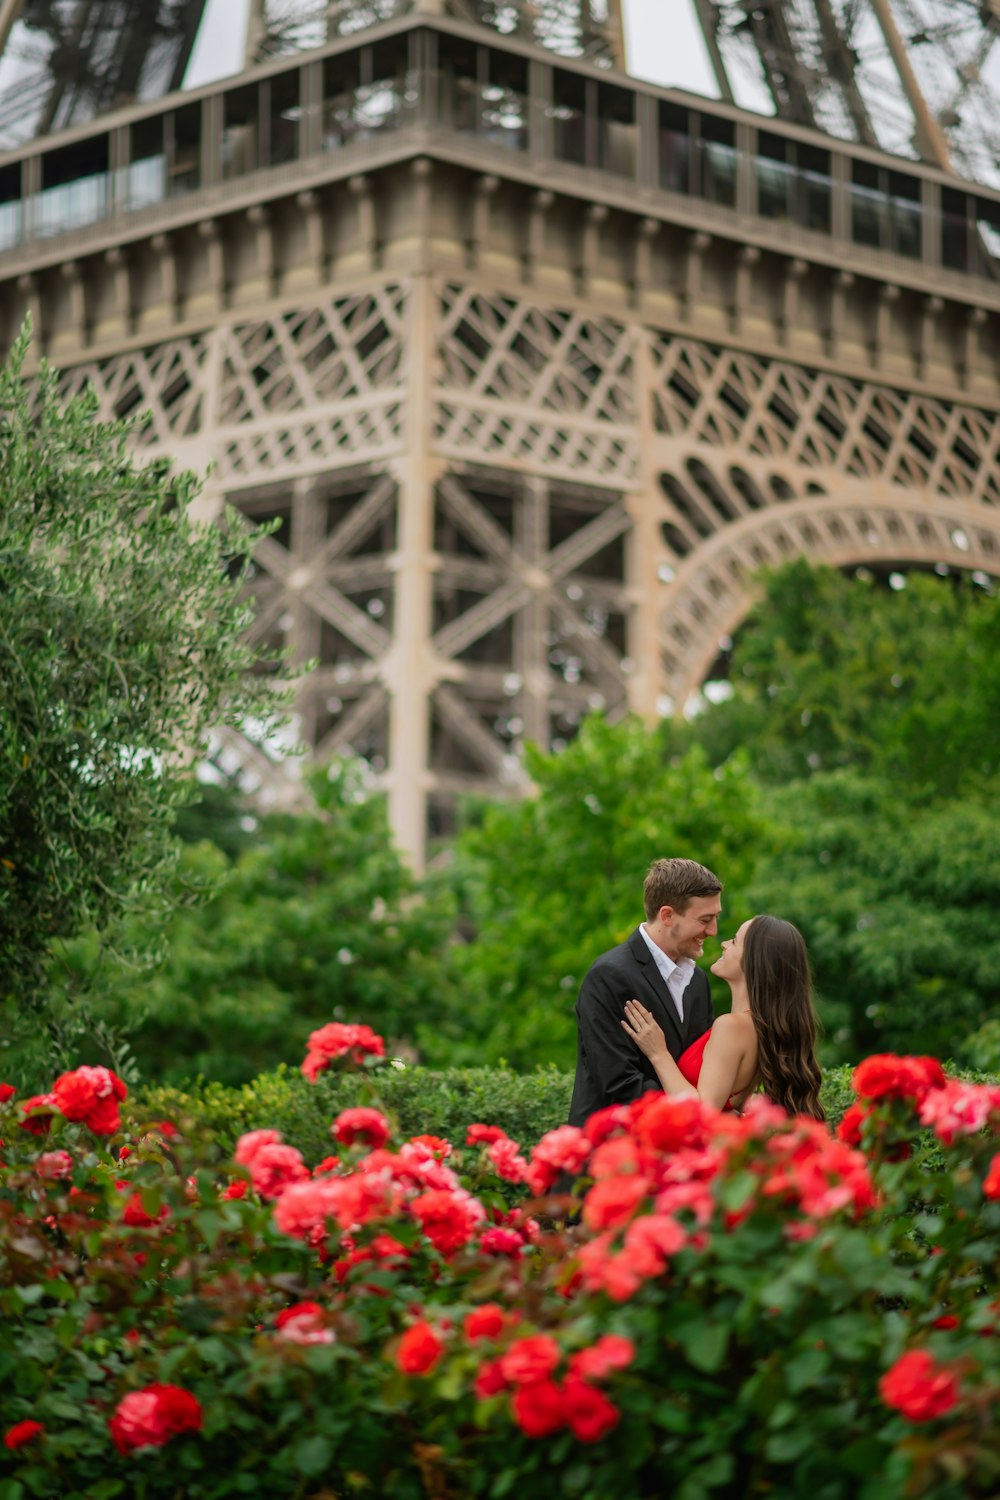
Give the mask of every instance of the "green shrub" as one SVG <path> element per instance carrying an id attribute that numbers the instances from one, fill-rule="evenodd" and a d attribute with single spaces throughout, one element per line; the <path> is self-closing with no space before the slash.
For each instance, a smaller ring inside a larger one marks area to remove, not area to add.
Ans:
<path id="1" fill-rule="evenodd" d="M 417 883 L 390 839 L 384 797 L 370 792 L 358 763 L 338 761 L 308 777 L 306 810 L 294 817 L 272 814 L 262 820 L 253 843 L 232 862 L 209 843 L 189 845 L 183 853 L 174 910 L 165 924 L 139 918 L 125 929 L 131 949 L 163 948 L 163 962 L 139 979 L 134 969 L 113 962 L 92 936 L 67 946 L 52 971 L 54 1008 L 64 1023 L 75 1015 L 74 994 L 85 991 L 95 1034 L 78 1039 L 71 1055 L 91 1063 L 109 1060 L 99 1045 L 102 1033 L 126 1036 L 142 1077 L 184 1089 L 198 1074 L 238 1087 L 278 1062 L 298 1062 L 312 1029 L 344 1016 L 374 1025 L 394 1046 L 404 1037 L 428 1056 L 423 1033 L 434 1038 L 447 1016 L 449 995 L 443 957 L 453 921 L 450 899 Z M 192 906 L 191 889 L 208 896 Z"/>
<path id="2" fill-rule="evenodd" d="M 1000 1092 L 946 1083 L 924 1060 L 886 1058 L 869 1071 L 869 1094 L 855 1113 L 859 1151 L 817 1126 L 762 1108 L 738 1119 L 685 1100 L 652 1097 L 600 1144 L 572 1126 L 554 1133 L 525 1161 L 507 1148 L 406 1144 L 375 1110 L 342 1121 L 335 1166 L 260 1138 L 243 1144 L 240 1165 L 219 1161 L 223 1096 L 205 1089 L 221 1123 L 211 1141 L 152 1127 L 129 1100 L 120 1132 L 109 1095 L 119 1081 L 90 1069 L 63 1076 L 26 1122 L 17 1100 L 0 1096 L 4 1159 L 0 1200 L 0 1500 L 230 1500 L 258 1494 L 273 1500 L 504 1500 L 661 1500 L 747 1500 L 995 1500 L 1000 1482 L 1000 1374 L 995 1273 L 1000 1246 Z M 521 1208 L 504 1213 L 504 1189 L 515 1180 L 544 1195 L 563 1169 L 580 1169 L 581 1222 L 553 1216 L 544 1235 Z M 449 1105 L 445 1073 L 425 1078 L 420 1108 Z M 927 1178 L 926 1145 L 941 1150 L 948 1170 Z M 313 1095 L 328 1106 L 348 1095 L 327 1080 Z M 516 1074 L 507 1107 L 530 1108 L 541 1090 L 518 1100 Z M 471 1078 L 460 1110 L 482 1100 Z"/>
<path id="3" fill-rule="evenodd" d="M 136 1098 L 147 1116 L 189 1121 L 222 1152 L 230 1151 L 241 1133 L 256 1128 L 275 1128 L 308 1157 L 322 1157 L 329 1149 L 329 1122 L 342 1109 L 371 1101 L 373 1094 L 396 1120 L 403 1135 L 433 1133 L 461 1143 L 468 1125 L 475 1122 L 496 1124 L 518 1142 L 528 1143 L 567 1121 L 574 1077 L 549 1066 L 525 1074 L 504 1068 L 457 1068 L 440 1071 L 422 1067 L 381 1067 L 376 1074 L 326 1073 L 313 1086 L 298 1071 L 282 1065 L 241 1088 L 229 1088 L 215 1082 L 200 1082 L 187 1091 L 155 1085 L 138 1090 Z M 846 1065 L 825 1070 L 822 1097 L 829 1124 L 834 1127 L 854 1098 L 851 1086 L 852 1068 Z M 967 1082 L 991 1083 L 996 1079 L 988 1074 L 966 1071 L 959 1075 Z"/>
<path id="4" fill-rule="evenodd" d="M 994 1018 L 986 1021 L 961 1044 L 961 1057 L 971 1068 L 985 1072 L 1000 1073 L 1000 1019 Z"/>
<path id="5" fill-rule="evenodd" d="M 188 1090 L 153 1085 L 137 1091 L 138 1106 L 149 1116 L 191 1121 L 222 1150 L 230 1150 L 241 1133 L 256 1128 L 275 1128 L 308 1157 L 321 1157 L 329 1151 L 329 1121 L 343 1109 L 370 1102 L 373 1095 L 395 1118 L 403 1135 L 431 1133 L 462 1142 L 468 1124 L 480 1122 L 498 1125 L 519 1142 L 531 1142 L 567 1120 L 573 1077 L 548 1066 L 528 1075 L 503 1068 L 456 1068 L 439 1071 L 421 1067 L 381 1067 L 376 1074 L 326 1073 L 313 1086 L 295 1069 L 282 1065 L 238 1089 L 203 1080 Z"/>

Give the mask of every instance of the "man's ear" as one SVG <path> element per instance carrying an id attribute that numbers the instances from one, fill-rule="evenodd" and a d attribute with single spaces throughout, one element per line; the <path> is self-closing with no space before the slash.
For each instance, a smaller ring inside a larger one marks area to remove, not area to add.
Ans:
<path id="1" fill-rule="evenodd" d="M 659 910 L 657 914 L 657 920 L 664 925 L 669 925 L 675 913 L 675 909 L 668 905 L 663 905 Z"/>

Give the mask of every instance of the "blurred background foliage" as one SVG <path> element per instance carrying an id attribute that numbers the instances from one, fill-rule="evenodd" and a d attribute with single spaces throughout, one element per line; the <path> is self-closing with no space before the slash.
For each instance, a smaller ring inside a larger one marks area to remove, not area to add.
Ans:
<path id="1" fill-rule="evenodd" d="M 734 642 L 724 683 L 689 718 L 647 730 L 637 721 L 586 720 L 577 739 L 559 754 L 527 750 L 535 794 L 521 801 L 467 807 L 463 830 L 423 880 L 412 877 L 390 840 L 383 797 L 370 787 L 359 764 L 339 763 L 311 775 L 309 808 L 296 817 L 267 815 L 221 789 L 205 788 L 177 825 L 184 842 L 173 911 L 158 923 L 138 919 L 127 946 L 163 955 L 147 972 L 123 965 L 93 931 L 61 946 L 49 970 L 48 1028 L 79 1061 L 111 1060 L 149 1087 L 183 1088 L 199 1077 L 235 1088 L 283 1063 L 296 1070 L 308 1032 L 332 1018 L 366 1022 L 388 1038 L 391 1052 L 430 1068 L 572 1069 L 575 1059 L 575 998 L 587 965 L 641 920 L 641 884 L 650 860 L 669 853 L 699 857 L 726 882 L 721 936 L 754 911 L 770 910 L 799 924 L 812 954 L 824 1030 L 823 1057 L 831 1067 L 879 1050 L 929 1052 L 987 1072 L 1000 1069 L 1000 769 L 1000 600 L 987 586 L 951 577 L 912 574 L 893 582 L 796 563 L 762 580 L 760 603 Z M 12 1051 L 2 1069 L 14 1081 L 30 1081 L 31 1057 Z M 715 1008 L 725 1009 L 729 991 L 718 985 Z"/>

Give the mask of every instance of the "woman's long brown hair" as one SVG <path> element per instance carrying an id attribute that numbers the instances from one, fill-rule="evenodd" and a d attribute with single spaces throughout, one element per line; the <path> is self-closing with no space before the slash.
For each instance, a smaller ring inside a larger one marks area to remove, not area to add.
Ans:
<path id="1" fill-rule="evenodd" d="M 742 961 L 750 1008 L 758 1040 L 758 1069 L 766 1097 L 792 1114 L 802 1114 L 822 1121 L 825 1116 L 819 1097 L 822 1076 L 815 1055 L 817 1024 L 812 999 L 812 983 L 806 946 L 798 928 L 785 920 L 762 914 L 751 921 L 744 940 Z"/>

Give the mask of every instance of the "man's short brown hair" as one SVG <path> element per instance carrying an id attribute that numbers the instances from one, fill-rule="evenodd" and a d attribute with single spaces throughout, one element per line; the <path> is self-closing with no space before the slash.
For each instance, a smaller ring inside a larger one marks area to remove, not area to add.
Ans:
<path id="1" fill-rule="evenodd" d="M 723 890 L 722 882 L 707 868 L 692 860 L 680 858 L 654 860 L 645 878 L 643 892 L 646 919 L 652 921 L 663 906 L 668 906 L 679 912 L 684 912 L 692 899 L 715 895 Z"/>

